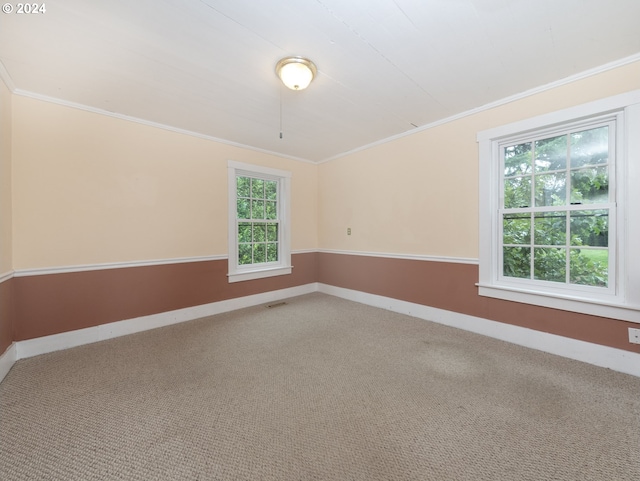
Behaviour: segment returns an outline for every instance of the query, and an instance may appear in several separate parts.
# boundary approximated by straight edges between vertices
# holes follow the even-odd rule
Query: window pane
[[[570,213],[570,224],[571,246],[585,246],[608,247],[608,237],[609,231],[608,212],[607,208],[602,210],[596,210],[576,211]]]
[[[532,160],[531,152],[532,144],[530,142],[507,147],[504,150],[504,164],[505,162],[504,173],[504,177],[525,174],[531,173],[531,158]]]
[[[609,201],[609,191],[608,166],[600,166],[591,168],[577,170],[571,172],[571,203],[576,204],[604,203]]]
[[[247,199],[239,199],[241,198],[237,199],[237,218],[240,219],[247,219],[251,218],[250,213],[250,206],[249,202],[251,202]]]
[[[243,265],[252,264],[252,251],[251,244],[239,244],[238,249],[238,264]]]
[[[506,214],[503,218],[503,244],[531,244],[531,218],[530,214]]]
[[[262,263],[266,262],[266,244],[262,243],[258,244],[254,244],[253,247],[253,255],[254,263]]]
[[[608,150],[609,146],[608,131],[608,126],[605,126],[571,134],[571,168],[587,165],[599,164],[608,162]]]
[[[265,217],[265,210],[264,201],[262,200],[252,200],[251,203],[251,218],[254,219],[264,219]]]
[[[534,243],[537,245],[566,245],[566,232],[567,228],[566,221],[566,212],[552,212],[536,213],[534,220]]]
[[[265,188],[265,195],[266,199],[272,200],[276,200],[277,198],[277,182],[275,181],[266,181],[264,182]]]
[[[484,131],[483,135],[491,134],[493,138],[481,140],[481,198],[482,218],[493,223],[481,227],[482,244],[481,255],[481,280],[498,288],[536,291],[553,295],[579,298],[590,296],[618,295],[616,282],[619,277],[615,226],[627,220],[616,213],[616,177],[618,162],[615,154],[625,150],[616,144],[618,137],[616,133],[617,114],[602,112],[592,116],[588,115],[544,126],[537,119],[534,123],[540,128],[523,130],[518,123],[511,124],[503,130]],[[611,276],[611,286],[607,286],[607,276]]]
[[[277,219],[277,202],[273,201],[266,201],[266,218],[269,219]]]
[[[251,179],[251,189],[252,197],[255,198],[260,199],[264,199],[264,180],[260,179],[256,179],[255,178]]]
[[[534,279],[541,280],[559,282],[566,282],[566,249],[562,248],[534,248]]]
[[[564,205],[566,202],[566,172],[558,172],[558,173],[538,175],[535,181],[535,199],[537,207]]]
[[[509,179],[505,179],[504,190],[504,208],[514,208],[531,207],[531,177],[527,176],[528,177],[518,177]]]
[[[272,242],[278,241],[278,225],[276,224],[267,224],[267,241]]]
[[[237,177],[237,197],[250,197],[250,178],[246,177]]]
[[[278,261],[278,244],[276,243],[268,243],[267,246],[267,262],[274,262]]]
[[[262,224],[254,224],[253,227],[253,242],[265,242],[266,240],[266,225]]]
[[[600,287],[607,287],[608,283],[608,250],[604,249],[571,249],[570,264],[570,282],[574,284],[585,285]]]
[[[251,224],[249,223],[240,223],[238,226],[238,241],[241,243],[246,243],[251,242]]]
[[[528,247],[503,247],[503,275],[508,277],[525,278],[530,278],[530,257],[531,249]]]
[[[566,135],[535,141],[535,171],[540,172],[566,169],[567,161],[567,135]]]

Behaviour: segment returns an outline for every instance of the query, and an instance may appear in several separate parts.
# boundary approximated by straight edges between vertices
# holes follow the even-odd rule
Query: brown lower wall
[[[317,281],[317,253],[292,254],[293,271],[291,275],[233,283],[229,283],[227,277],[227,260],[222,260],[99,270],[69,273],[27,276],[14,278],[14,306],[15,310],[13,340],[18,341],[40,337],[173,310],[313,283]]]
[[[640,352],[640,346],[628,343],[628,327],[638,327],[637,324],[608,318],[576,313],[479,296],[477,291],[478,265],[339,254],[319,253],[318,262],[318,282],[338,287],[346,288],[478,317],[634,352]]]
[[[479,296],[477,292],[478,265],[325,253],[304,253],[291,256],[294,267],[292,275],[228,284],[226,260],[101,270],[72,273],[16,277],[0,284],[0,355],[13,342],[100,325],[112,322],[317,282],[383,296],[519,326],[634,352],[640,352],[640,346],[628,343],[628,327],[638,327],[633,323]]]
[[[14,280],[13,278],[0,283],[0,356],[11,345],[14,339],[13,327],[14,325],[14,299],[13,292]]]

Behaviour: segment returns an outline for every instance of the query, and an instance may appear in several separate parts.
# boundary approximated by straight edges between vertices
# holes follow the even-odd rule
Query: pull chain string
[[[279,91],[279,119],[280,129],[279,138],[281,139],[283,138],[282,119],[282,86],[281,84]]]

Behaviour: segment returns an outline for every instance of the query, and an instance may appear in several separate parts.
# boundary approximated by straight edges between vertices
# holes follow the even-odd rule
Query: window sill
[[[292,266],[278,266],[276,267],[263,268],[257,269],[253,269],[249,271],[242,271],[228,274],[228,282],[231,283],[277,276],[291,274],[292,270]]]
[[[640,324],[640,306],[629,305],[587,298],[583,298],[521,289],[503,286],[490,285],[478,283],[478,294],[482,296],[496,298],[504,300],[529,304],[556,309],[603,317],[628,321]]]

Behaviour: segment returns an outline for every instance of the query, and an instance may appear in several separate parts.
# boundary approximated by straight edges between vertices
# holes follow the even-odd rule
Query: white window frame
[[[292,270],[291,259],[290,196],[291,172],[229,160],[228,165],[228,249],[229,253],[228,264],[228,279],[229,283],[290,274]],[[237,186],[236,179],[239,175],[278,182],[278,216],[279,222],[278,237],[278,262],[243,265],[238,265],[238,235],[237,200]]]
[[[487,130],[478,133],[479,151],[479,295],[640,323],[640,222],[640,126],[640,90],[630,92]],[[610,175],[614,183],[613,221],[610,225],[610,248],[615,263],[613,279],[609,279],[610,289],[589,288],[578,286],[574,289],[564,285],[560,288],[545,287],[544,283],[503,277],[500,268],[500,235],[501,231],[500,200],[502,185],[502,164],[500,156],[500,146],[506,139],[525,138],[580,122],[606,117],[616,118],[616,160],[611,166]]]

